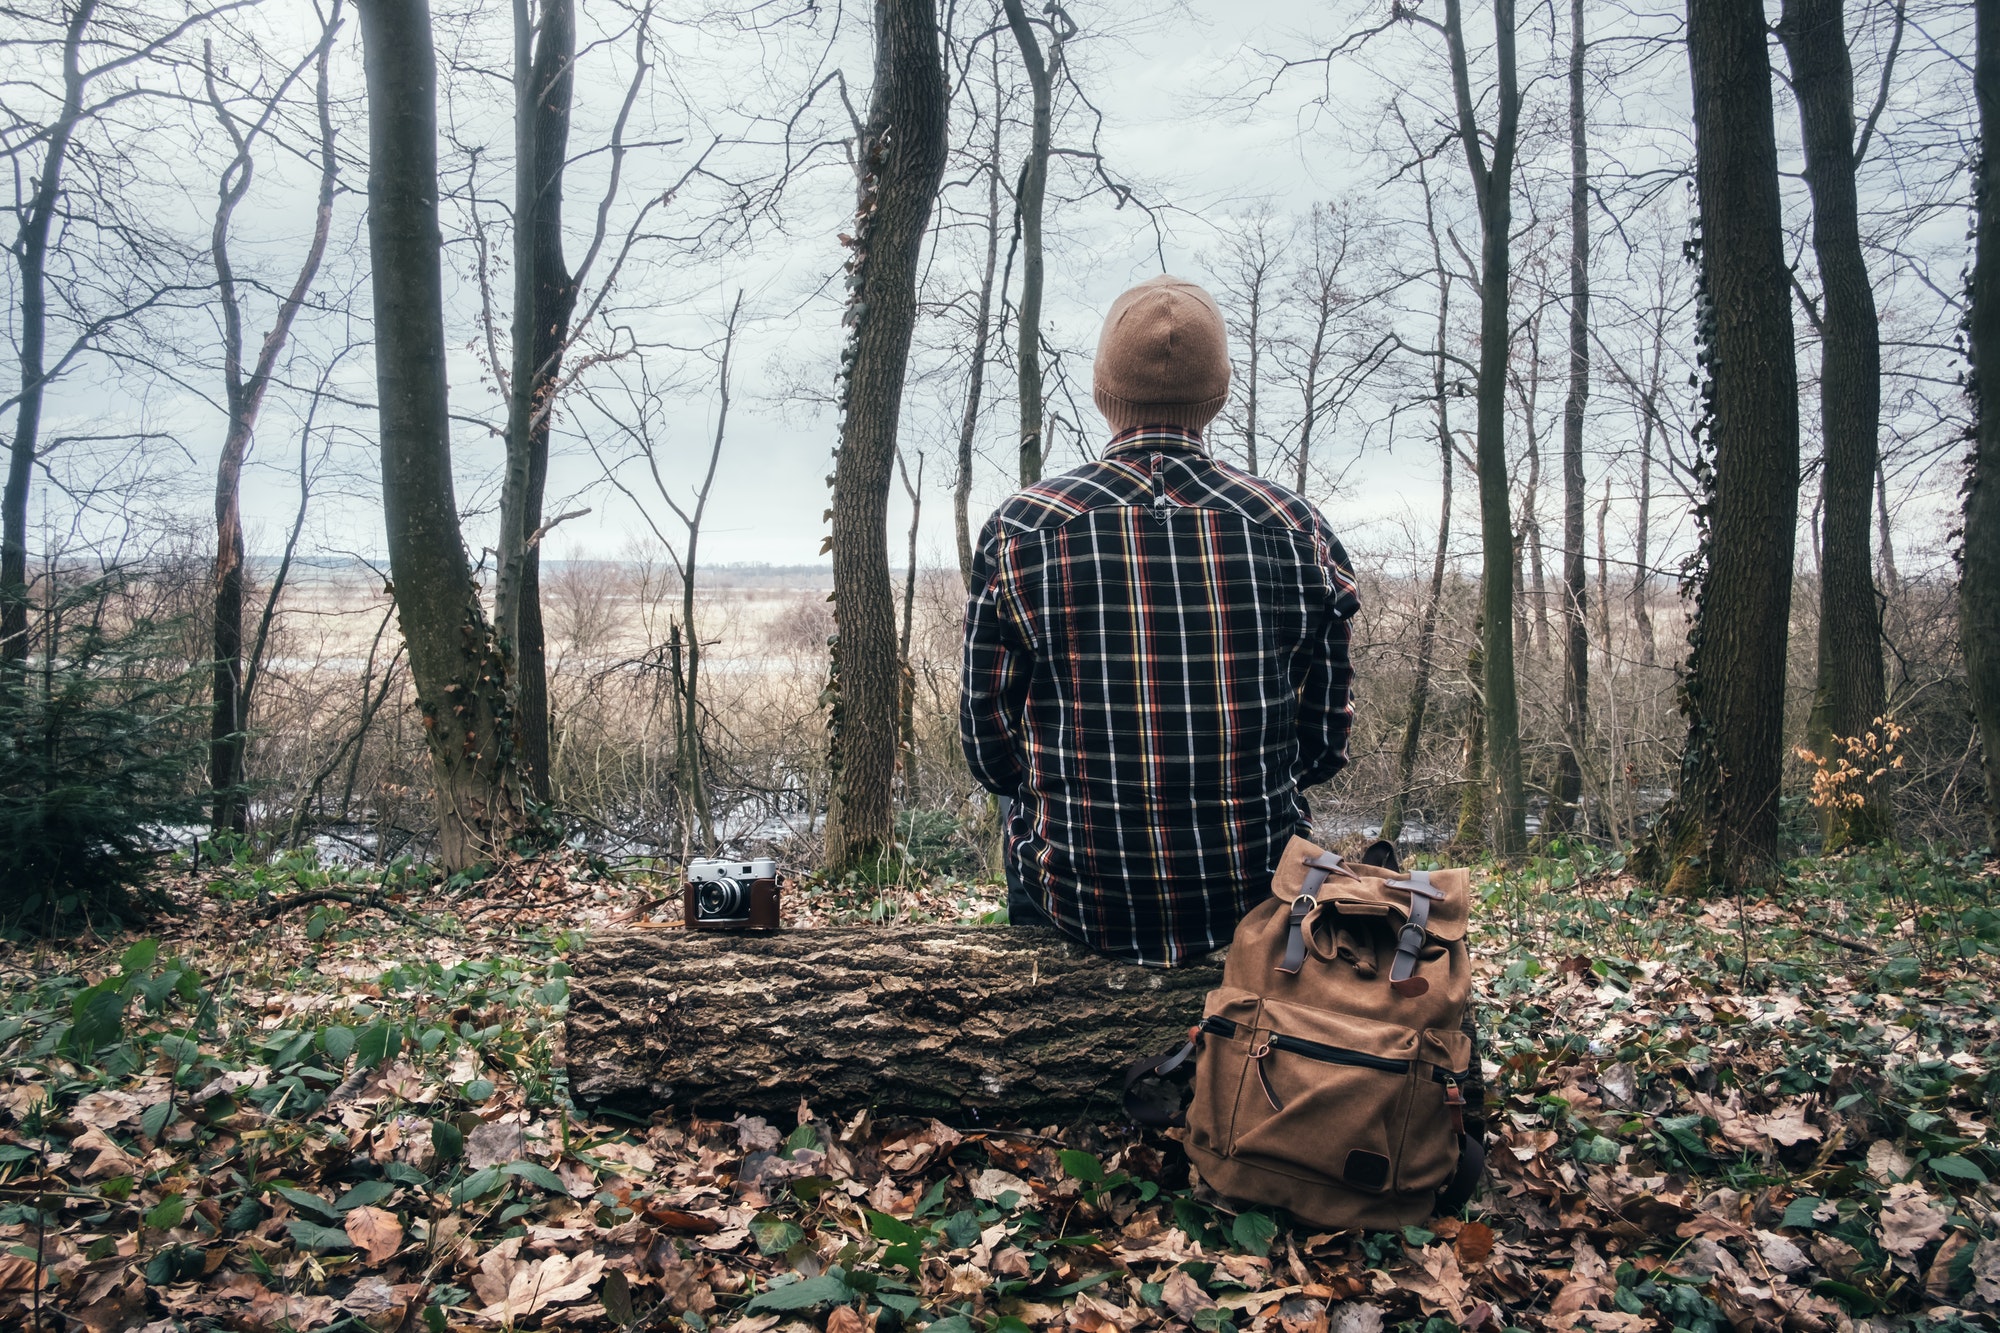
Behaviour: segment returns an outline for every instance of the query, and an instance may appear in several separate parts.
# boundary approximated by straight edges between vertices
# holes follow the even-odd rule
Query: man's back
[[[1307,824],[1299,789],[1329,778],[1344,763],[1349,719],[1348,619],[1358,606],[1346,558],[1321,516],[1292,492],[1207,457],[1194,431],[1148,425],[1120,433],[1105,458],[1011,496],[985,526],[975,560],[968,618],[961,721],[966,754],[982,784],[1016,801],[1008,832],[1009,857],[1025,884],[1061,928],[1101,951],[1146,963],[1169,964],[1219,948],[1261,893],[1287,840]]]

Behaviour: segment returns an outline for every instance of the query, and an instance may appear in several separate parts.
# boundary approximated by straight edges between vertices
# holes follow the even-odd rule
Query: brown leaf
[[[1176,1268],[1167,1278],[1162,1286],[1161,1302],[1179,1318],[1189,1323],[1193,1322],[1197,1311],[1215,1308],[1215,1302],[1185,1270]]]
[[[79,1156],[93,1152],[95,1156],[82,1173],[84,1180],[97,1180],[135,1173],[139,1165],[138,1161],[111,1140],[101,1128],[91,1127],[71,1141],[71,1151]]]
[[[783,1135],[762,1118],[740,1115],[734,1120],[739,1146],[745,1152],[776,1149],[783,1140]]]
[[[825,1333],[867,1333],[868,1324],[852,1306],[838,1305],[831,1310],[825,1323]]]
[[[1131,1316],[1131,1312],[1082,1292],[1067,1312],[1068,1323],[1084,1333],[1120,1333]]]
[[[116,1286],[104,1295],[73,1310],[73,1317],[90,1333],[112,1333],[135,1325],[143,1316],[146,1305],[146,1284],[140,1274],[134,1273],[121,1285]]]
[[[378,1265],[384,1263],[400,1249],[404,1234],[403,1227],[392,1213],[370,1206],[358,1206],[349,1211],[344,1220],[344,1229],[349,1238],[365,1253],[367,1262]]]
[[[1890,1189],[1880,1215],[1878,1237],[1884,1250],[1904,1258],[1912,1258],[1928,1244],[1942,1235],[1947,1218],[1945,1213],[1933,1205],[1922,1186],[1914,1184],[1901,1184]]]
[[[1972,1242],[1965,1231],[1959,1229],[1948,1236],[1931,1262],[1924,1284],[1925,1293],[1936,1302],[1950,1304],[1953,1298],[1952,1290],[1953,1284],[1951,1269],[1955,1260]]]
[[[1985,1240],[1979,1243],[1972,1260],[1970,1272],[1974,1280],[1973,1299],[1989,1305],[2000,1305],[2000,1242]]]
[[[1491,1254],[1495,1240],[1495,1233],[1484,1223],[1475,1221],[1464,1224],[1454,1242],[1460,1264],[1482,1264]]]
[[[592,1253],[572,1257],[558,1253],[538,1262],[521,1265],[511,1276],[505,1296],[479,1311],[480,1318],[501,1323],[511,1323],[548,1306],[584,1300],[602,1274],[605,1264],[603,1256]]]
[[[396,1329],[403,1323],[411,1302],[426,1289],[419,1283],[393,1284],[378,1275],[368,1275],[360,1279],[339,1303],[341,1308],[372,1328],[385,1331]]]
[[[526,1127],[522,1124],[503,1121],[481,1123],[465,1138],[466,1163],[472,1171],[519,1161],[526,1153]]]
[[[1805,1120],[1806,1107],[1801,1103],[1793,1102],[1780,1107],[1774,1114],[1754,1118],[1753,1125],[1774,1143],[1791,1146],[1808,1139],[1816,1140],[1823,1137],[1821,1130]]]
[[[1032,1204],[1036,1198],[1033,1188],[1025,1181],[1014,1175],[996,1168],[989,1167],[981,1171],[969,1181],[971,1190],[975,1197],[985,1201],[998,1203],[1003,1195],[1011,1191],[1017,1196],[1020,1203]]]
[[[0,1255],[0,1292],[13,1291],[31,1291],[36,1284],[36,1277],[39,1267],[33,1259],[12,1255]]]
[[[1326,1302],[1296,1294],[1284,1298],[1276,1312],[1281,1333],[1328,1333]]]
[[[110,1090],[98,1090],[80,1099],[69,1113],[68,1118],[88,1127],[110,1129],[125,1123],[138,1121],[143,1113],[137,1098],[126,1093]]]
[[[1464,1310],[1469,1291],[1451,1247],[1435,1243],[1413,1254],[1422,1272],[1402,1274],[1403,1286],[1417,1293],[1426,1314],[1446,1314],[1457,1324],[1464,1323]]]
[[[721,1231],[721,1225],[713,1219],[677,1209],[655,1204],[649,1200],[643,1204],[642,1211],[647,1220],[663,1230],[699,1235],[711,1235]]]

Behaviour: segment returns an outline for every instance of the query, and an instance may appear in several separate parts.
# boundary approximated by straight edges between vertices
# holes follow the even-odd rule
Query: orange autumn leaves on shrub
[[[1876,717],[1869,731],[1854,737],[1833,736],[1828,754],[1823,756],[1805,746],[1795,747],[1795,755],[1813,768],[1809,804],[1822,815],[1857,811],[1883,798],[1888,774],[1904,769],[1904,757],[1898,749],[1909,728],[1896,722],[1891,716]]]

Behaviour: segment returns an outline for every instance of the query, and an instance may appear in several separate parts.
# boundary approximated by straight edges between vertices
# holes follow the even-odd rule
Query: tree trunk
[[[1447,563],[1453,484],[1453,460],[1442,387],[1442,358],[1438,359],[1437,379],[1440,392],[1437,399],[1442,476],[1439,529],[1429,589],[1420,621],[1414,672],[1398,758],[1396,783],[1392,790],[1380,837],[1393,842],[1400,838],[1429,702],[1431,673]]]
[[[1410,697],[1398,759],[1397,776],[1380,836],[1392,842],[1400,838],[1429,702],[1431,672],[1448,558],[1454,468],[1445,353],[1449,328],[1450,276],[1443,263],[1428,181],[1424,176],[1427,229],[1433,252],[1438,292],[1435,354],[1432,359],[1432,394],[1436,434],[1442,471],[1439,527],[1427,600],[1420,620],[1417,653]]]
[[[512,341],[495,619],[496,635],[513,660],[521,775],[537,801],[550,800],[550,736],[544,634],[539,595],[540,540],[553,402],[576,295],[562,247],[562,205],[572,97],[575,36],[573,0],[544,0],[540,25],[530,23],[527,0],[515,0],[516,78],[516,175]]]
[[[898,732],[903,753],[907,756],[914,755],[915,739],[914,712],[915,684],[911,653],[914,624],[914,597],[918,572],[918,549],[922,503],[922,486],[925,455],[919,450],[919,464],[913,484],[904,466],[902,454],[899,449],[897,461],[911,509],[898,655],[900,683]]]
[[[244,542],[240,498],[241,473],[251,446],[262,403],[293,324],[314,281],[328,242],[339,169],[330,105],[328,59],[342,17],[336,0],[316,54],[316,101],[320,131],[321,167],[314,232],[297,276],[262,343],[256,363],[246,379],[242,370],[242,313],[229,251],[229,228],[235,207],[247,193],[254,169],[253,142],[260,125],[243,134],[210,79],[207,88],[211,104],[237,150],[219,185],[219,199],[211,233],[211,254],[224,321],[224,385],[228,424],[217,474],[215,509],[217,548],[213,574],[211,746],[210,755],[211,822],[215,832],[243,832],[248,827],[244,783],[250,696],[243,663]]]
[[[29,489],[39,444],[40,418],[46,384],[47,255],[51,226],[63,192],[63,172],[75,127],[82,118],[86,76],[79,62],[85,31],[96,7],[96,0],[78,0],[66,28],[63,48],[64,98],[60,112],[48,130],[43,160],[23,213],[13,250],[20,276],[19,387],[16,424],[4,492],[0,492],[0,697],[14,688],[14,677],[29,651],[26,535]]]
[[[961,580],[970,589],[973,554],[969,507],[972,484],[976,430],[984,383],[991,324],[991,309],[998,255],[1001,154],[1001,102],[996,68],[996,97],[990,155],[987,165],[988,197],[986,258],[979,293],[966,402],[960,428],[957,461],[958,472],[954,492],[954,521]]]
[[[1484,625],[1475,625],[1475,639],[1467,661],[1468,678],[1473,682],[1475,693],[1469,704],[1464,748],[1459,812],[1451,844],[1470,853],[1483,848],[1488,838],[1489,785],[1488,780],[1486,722],[1490,712],[1478,696],[1478,686],[1483,677]]]
[[[1486,162],[1470,88],[1460,0],[1446,0],[1444,20],[1457,108],[1457,127],[1475,189],[1482,227],[1480,357],[1477,376],[1477,464],[1482,532],[1482,643],[1486,762],[1494,797],[1492,817],[1494,847],[1504,855],[1517,854],[1525,848],[1525,802],[1513,633],[1513,548],[1505,433],[1505,401],[1509,338],[1511,190],[1520,103],[1516,74],[1514,0],[1493,0],[1498,89],[1491,165]]]
[[[360,0],[369,119],[369,233],[386,532],[397,607],[431,755],[440,819],[440,860],[452,872],[504,854],[523,817],[506,662],[483,612],[462,539],[452,479],[437,207],[435,67],[427,0]]]
[[[1676,807],[1660,824],[1665,880],[1677,892],[1743,887],[1769,870],[1777,855],[1786,654],[1798,499],[1798,414],[1789,275],[1784,256],[1769,64],[1761,9],[1731,0],[1688,0],[1688,44],[1692,81],[1703,276],[1711,322],[1707,330],[1709,430],[1713,456],[1703,570],[1695,609],[1684,704],[1691,722]]]
[[[1044,436],[1043,381],[1040,356],[1040,332],[1044,282],[1043,214],[1052,129],[1052,83],[1061,58],[1063,34],[1057,32],[1046,61],[1021,0],[1003,0],[1005,12],[1021,53],[1032,92],[1031,141],[1021,172],[1017,200],[1022,236],[1022,289],[1018,312],[1017,374],[1020,412],[1019,475],[1023,487],[1040,480],[1045,456]]]
[[[876,76],[860,161],[860,197],[850,265],[856,286],[847,317],[853,331],[831,514],[837,636],[833,658],[831,744],[833,790],[827,828],[827,864],[835,873],[881,855],[893,838],[891,795],[895,765],[898,680],[894,602],[888,565],[886,519],[904,381],[916,307],[915,290],[920,250],[947,155],[947,87],[941,62],[935,0],[875,0]]]
[[[1883,592],[1892,603],[1900,599],[1902,588],[1894,551],[1884,469],[1878,452],[1875,480],[1875,498],[1879,528],[1879,547]]]
[[[824,1115],[874,1106],[912,1112],[988,1111],[1032,1121],[1070,1115],[1118,1116],[1118,1073],[1134,1059],[1178,1045],[1220,976],[1219,959],[1168,970],[1144,969],[1093,954],[1050,930],[911,925],[787,931],[751,939],[721,933],[634,931],[609,934],[573,959],[566,1048],[572,1089],[580,1099],[718,1113],[793,1111],[803,1098]]]
[[[1635,558],[1632,595],[1633,614],[1640,641],[1641,663],[1648,668],[1657,666],[1657,642],[1650,610],[1650,543],[1651,475],[1654,437],[1658,419],[1650,391],[1645,399],[1645,412],[1641,425],[1640,468],[1637,512],[1635,520]],[[1599,607],[1601,615],[1608,621],[1609,609],[1608,604]],[[1600,602],[1608,590],[1600,585]]]
[[[1586,615],[1585,484],[1583,461],[1584,418],[1589,391],[1589,173],[1584,93],[1585,38],[1582,0],[1571,0],[1571,43],[1569,72],[1571,254],[1570,259],[1569,374],[1564,411],[1563,456],[1564,510],[1563,618],[1566,626],[1564,688],[1564,735],[1549,821],[1551,829],[1569,830],[1579,826],[1582,779],[1580,757],[1587,740],[1589,645]]]
[[[1248,371],[1246,387],[1245,453],[1247,471],[1253,475],[1259,474],[1259,456],[1257,430],[1257,413],[1260,372],[1263,271],[1260,267],[1250,293],[1250,307],[1248,327]]]
[[[1823,443],[1820,608],[1816,684],[1808,728],[1809,745],[1821,755],[1836,750],[1836,738],[1856,737],[1872,729],[1886,709],[1880,619],[1870,553],[1871,505],[1877,463],[1881,374],[1877,311],[1859,234],[1854,141],[1853,76],[1844,27],[1843,0],[1786,0],[1778,30],[1791,66],[1805,152],[1805,176],[1813,200],[1813,240],[1823,283],[1820,398]],[[1893,810],[1885,794],[1856,811],[1828,811],[1821,820],[1827,847],[1882,841],[1893,833]]]
[[[1975,94],[1979,113],[1982,152],[1977,159],[1975,254],[1968,330],[1976,422],[1973,455],[1965,495],[1959,613],[1969,690],[1982,748],[1990,847],[2000,847],[2000,0],[1976,0]]]
[[[1543,536],[1539,515],[1542,481],[1542,440],[1539,433],[1539,399],[1544,367],[1540,335],[1542,321],[1539,313],[1527,322],[1529,375],[1522,402],[1523,437],[1528,466],[1517,537],[1515,626],[1517,652],[1532,644],[1532,659],[1539,663],[1548,659],[1549,640]],[[1532,609],[1532,632],[1529,616]]]

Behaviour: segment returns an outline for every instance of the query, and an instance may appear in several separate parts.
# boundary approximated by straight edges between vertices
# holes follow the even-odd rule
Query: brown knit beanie
[[[1227,399],[1231,373],[1223,315],[1212,298],[1201,286],[1164,274],[1128,290],[1114,302],[1105,320],[1094,364],[1094,400],[1115,432],[1142,425],[1171,425],[1199,431],[1220,411]]]

